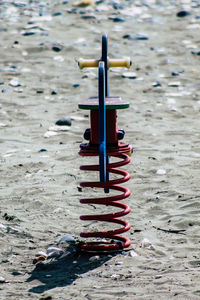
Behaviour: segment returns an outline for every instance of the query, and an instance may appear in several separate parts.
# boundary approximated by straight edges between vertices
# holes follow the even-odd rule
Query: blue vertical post
[[[108,97],[109,95],[109,86],[108,69],[108,41],[107,36],[105,33],[102,37],[102,55],[101,59],[104,63],[105,73],[105,97]],[[110,173],[106,172],[106,181],[109,181],[109,174]],[[107,156],[106,159],[106,163],[108,166],[109,162],[109,156]],[[105,193],[109,193],[109,189],[105,189],[104,191]]]
[[[99,64],[98,76],[99,78],[98,84],[99,100],[99,164],[100,178],[100,182],[106,182],[106,127],[105,98],[105,73],[104,62],[100,61]]]
[[[108,43],[107,36],[105,33],[102,37],[102,54],[101,61],[105,62],[104,63],[105,73],[105,97],[108,97],[109,96],[109,92],[108,75]]]

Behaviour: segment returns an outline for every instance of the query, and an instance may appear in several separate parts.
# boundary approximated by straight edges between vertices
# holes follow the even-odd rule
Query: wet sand
[[[199,252],[200,168],[200,72],[199,68],[200,50],[200,5],[195,1],[150,1],[102,1],[94,6],[74,7],[72,1],[52,1],[48,4],[31,1],[1,1],[0,6],[0,172],[0,240],[1,246],[0,299],[90,299],[95,300],[106,299],[200,299],[199,280],[200,256]],[[96,224],[85,225],[78,217],[86,212],[93,213],[94,207],[80,205],[79,198],[96,196],[93,190],[79,191],[79,182],[87,177],[79,168],[90,160],[78,156],[79,146],[83,141],[83,132],[89,125],[88,112],[78,109],[79,102],[97,94],[97,73],[95,69],[79,71],[77,64],[77,58],[100,58],[101,33],[107,33],[109,38],[109,56],[115,58],[131,56],[133,65],[130,71],[123,69],[110,69],[110,95],[117,95],[130,102],[130,108],[118,112],[118,126],[126,131],[124,140],[132,145],[133,151],[130,164],[124,167],[131,175],[131,179],[126,185],[133,193],[127,201],[133,211],[124,218],[130,222],[133,228],[125,235],[133,241],[130,250],[117,255],[69,256],[61,260],[50,260],[33,265],[32,260],[38,252],[56,244],[64,235],[71,235],[77,239],[81,231],[95,228]],[[72,125],[65,128],[55,126],[55,122],[62,117],[71,117]],[[124,72],[135,72],[136,78],[121,77]],[[179,11],[185,11],[182,16],[176,16]],[[90,173],[87,178],[94,179]]]

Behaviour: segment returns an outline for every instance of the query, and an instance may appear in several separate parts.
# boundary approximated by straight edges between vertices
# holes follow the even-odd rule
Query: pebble
[[[15,269],[12,273],[12,275],[16,276],[21,275],[22,275],[22,273],[16,270]]]
[[[154,87],[158,87],[162,86],[161,82],[159,81],[155,81],[157,82],[153,82],[152,85]]]
[[[47,131],[44,135],[45,138],[47,138],[57,135],[58,133],[54,131]]]
[[[58,92],[54,90],[54,91],[51,92],[51,95],[57,95],[58,93]]]
[[[62,15],[62,12],[60,11],[58,11],[54,13],[53,12],[53,16],[58,16]]]
[[[94,6],[95,4],[93,0],[83,0],[73,3],[73,6],[84,7],[90,6]]]
[[[137,74],[133,72],[126,72],[122,74],[122,78],[136,79],[137,78]]]
[[[11,92],[11,90],[6,88],[4,88],[0,91],[3,93],[7,93]]]
[[[195,50],[197,51],[193,50],[192,49],[191,54],[200,56],[200,50]]]
[[[71,126],[72,122],[71,123],[71,118],[64,117],[62,118],[58,120],[57,120],[55,124],[59,126]]]
[[[37,90],[36,92],[37,94],[41,94],[45,92],[42,90]]]
[[[83,14],[85,15],[81,16],[82,19],[87,19],[85,20],[90,19],[96,19],[96,16],[93,14]]]
[[[4,277],[0,276],[0,281],[1,285],[2,283],[6,283],[6,279]]]
[[[13,87],[17,87],[21,86],[21,85],[17,79],[14,79],[10,81],[9,84],[9,85]]]
[[[190,12],[185,10],[180,10],[182,11],[177,12],[176,16],[179,17],[185,17],[190,15]]]
[[[156,172],[156,174],[161,175],[162,175],[166,174],[166,170],[162,169],[158,169]]]
[[[154,248],[149,240],[150,239],[145,238],[140,242],[140,246],[141,248],[145,248],[153,250]]]
[[[58,52],[62,51],[62,47],[58,45],[54,45],[53,47],[52,45],[52,50],[56,52]]]
[[[65,126],[65,125],[62,126],[56,125],[49,127],[49,131],[56,132],[60,132],[58,131],[62,132],[69,131],[69,126]]]
[[[133,257],[137,257],[139,255],[133,250],[132,249],[129,253],[129,256]]]
[[[37,152],[46,152],[48,150],[44,148],[41,149]]]
[[[64,57],[62,56],[56,56],[55,55],[54,60],[60,62],[64,62]]]
[[[96,261],[100,259],[100,256],[96,255],[97,256],[93,256],[89,258],[89,261],[92,262]]]
[[[123,36],[124,39],[133,40],[148,40],[148,36],[142,34],[130,35],[132,34],[127,34]]]
[[[73,88],[76,88],[80,86],[80,84],[73,84]]]
[[[170,74],[173,76],[179,76],[180,74],[181,73],[175,71]]]
[[[123,17],[111,16],[107,19],[114,21],[112,22],[118,22],[116,23],[121,22],[125,22],[125,19]]]
[[[181,85],[181,83],[179,82],[172,82],[168,83],[168,86],[173,87],[177,87]]]
[[[26,32],[23,31],[20,33],[24,36],[30,36],[35,34],[37,32],[33,31],[30,31]]]

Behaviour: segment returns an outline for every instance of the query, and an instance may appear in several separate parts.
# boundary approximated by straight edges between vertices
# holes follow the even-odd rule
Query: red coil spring
[[[129,206],[125,204],[117,201],[123,200],[131,195],[130,190],[122,186],[118,185],[125,182],[130,179],[129,173],[125,171],[118,168],[127,164],[130,162],[130,158],[125,152],[130,152],[130,147],[126,145],[125,150],[123,146],[123,150],[118,147],[117,151],[106,153],[110,157],[114,157],[122,159],[121,161],[107,164],[107,172],[119,175],[121,175],[121,177],[117,179],[110,180],[104,183],[98,182],[81,182],[80,186],[84,187],[88,187],[106,189],[122,192],[120,195],[111,196],[107,197],[95,198],[91,198],[81,199],[79,203],[86,204],[94,204],[110,206],[121,208],[122,210],[118,212],[101,215],[84,215],[80,216],[80,219],[90,221],[88,220],[102,221],[119,224],[124,227],[118,229],[106,231],[92,232],[83,232],[79,235],[82,237],[89,238],[95,238],[110,239],[110,242],[89,242],[81,244],[81,250],[88,251],[113,251],[122,249],[128,247],[131,243],[129,239],[120,235],[121,234],[127,231],[131,228],[131,225],[127,222],[119,218],[126,215],[131,211]],[[78,153],[82,156],[98,156],[98,152],[83,149]],[[80,167],[81,170],[90,171],[99,171],[99,165],[86,165]]]

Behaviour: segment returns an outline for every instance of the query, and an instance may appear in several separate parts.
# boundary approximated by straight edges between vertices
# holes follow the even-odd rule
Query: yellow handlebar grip
[[[131,58],[128,58],[124,59],[109,59],[109,63],[108,66],[109,68],[116,67],[124,67],[129,69],[130,68],[132,63],[130,59]]]
[[[94,60],[90,59],[90,61],[88,58],[88,60],[80,58],[78,62],[79,67],[80,69],[87,68],[94,68],[98,67],[99,63],[99,60]]]
[[[131,58],[119,59],[109,59],[108,57],[108,68],[119,67],[124,67],[129,69],[132,63],[130,59]],[[98,67],[99,63],[99,60],[88,59],[88,60],[80,58],[78,62],[78,64],[80,69],[87,68],[94,68]]]

